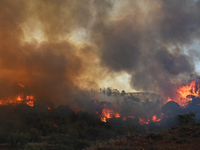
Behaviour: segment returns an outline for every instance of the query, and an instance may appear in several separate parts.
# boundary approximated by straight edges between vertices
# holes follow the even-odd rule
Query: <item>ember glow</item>
[[[200,92],[199,83],[199,79],[195,80],[191,81],[192,82],[188,85],[183,86],[181,87],[177,90],[177,94],[178,98],[174,99],[172,99],[169,97],[168,96],[168,101],[174,101],[178,103],[179,105],[183,107],[187,105],[189,101],[190,102],[192,99],[192,97],[190,96],[200,97],[199,92]]]

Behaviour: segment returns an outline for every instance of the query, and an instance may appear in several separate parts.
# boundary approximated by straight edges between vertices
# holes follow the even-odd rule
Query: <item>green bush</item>
[[[67,135],[56,134],[54,135],[52,135],[49,139],[49,144],[58,145],[70,145],[71,143],[71,139],[66,136]]]
[[[3,133],[0,133],[0,143],[6,143],[8,138],[9,133],[5,132],[1,132]]]
[[[60,125],[59,127],[58,125],[57,131],[58,129],[58,133],[63,134],[65,134],[69,132],[69,127],[65,125]]]
[[[5,121],[5,128],[7,132],[14,132],[18,130],[21,130],[23,127],[23,123],[19,120],[11,119],[9,119]]]
[[[126,130],[125,126],[121,126],[117,128],[116,134],[120,136],[122,136],[126,134]]]
[[[38,123],[44,119],[40,116],[36,114],[28,114],[24,116],[23,115],[22,121],[23,119],[23,123],[24,121],[26,125],[34,124]]]
[[[41,130],[42,131],[42,135],[45,136],[50,132],[53,130],[53,123],[48,121],[42,121],[38,124],[38,128],[37,126],[38,130]]]
[[[81,139],[78,139],[76,142],[75,148],[78,150],[81,149],[79,150],[86,148],[86,147],[90,147],[91,145],[90,141]]]
[[[11,146],[15,148],[19,148],[27,144],[30,139],[30,135],[29,134],[25,134],[21,132],[17,132],[15,133],[10,133],[9,138],[8,136],[8,141],[11,145]]]
[[[196,123],[195,114],[196,116],[195,112],[191,112],[188,114],[179,114],[178,116],[179,124],[182,125],[188,125],[195,124]]]
[[[41,132],[35,128],[31,128],[29,131],[30,137],[30,142],[41,142],[42,138],[41,137]]]
[[[134,135],[139,133],[138,126],[134,125],[132,127],[131,125],[128,129],[128,133],[131,135]]]
[[[64,125],[68,125],[68,120],[64,118],[62,118],[57,121],[58,126]]]

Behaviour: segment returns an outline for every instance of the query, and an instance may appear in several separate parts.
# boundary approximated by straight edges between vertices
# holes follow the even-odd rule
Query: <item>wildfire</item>
[[[145,119],[138,117],[139,121],[139,122],[141,125],[148,124],[149,124],[150,120],[149,118],[146,122]]]
[[[33,95],[29,95],[25,96],[23,92],[19,92],[21,93],[17,96],[15,97],[17,98],[10,99],[12,98],[7,98],[7,100],[0,100],[0,105],[16,104],[22,103],[26,103],[27,105],[32,107],[33,105],[34,107],[34,103],[35,99]],[[23,88],[25,88],[25,86],[19,83],[18,84],[19,86]]]
[[[159,118],[157,115],[155,115],[150,119],[146,120],[142,118],[138,117],[139,121],[139,122],[141,125],[148,124],[151,122],[160,122],[162,119],[164,114],[161,114]]]
[[[106,122],[107,120],[108,119],[113,118],[114,115],[116,118],[120,118],[121,114],[118,113],[113,110],[104,108],[103,107],[102,112],[101,116],[102,114],[101,121]]]
[[[172,100],[169,96],[167,101],[174,101],[178,103],[179,105],[183,107],[187,105],[190,100],[191,102],[192,98],[190,96],[200,97],[199,91],[200,92],[199,84],[196,82],[200,80],[195,80],[191,82],[190,85],[187,85],[179,88],[177,91],[179,97],[174,100]]]
[[[152,118],[151,121],[154,122],[160,122],[162,119],[164,114],[160,114],[162,115],[159,119],[155,114]]]
[[[126,117],[122,117],[124,118],[121,120],[126,121]]]

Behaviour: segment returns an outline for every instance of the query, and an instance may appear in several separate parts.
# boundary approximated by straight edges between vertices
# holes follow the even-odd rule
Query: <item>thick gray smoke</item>
[[[98,88],[98,83],[111,73],[120,72],[124,71],[131,75],[130,85],[135,89],[139,91],[148,91],[155,92],[164,96],[172,96],[175,90],[180,84],[185,83],[190,80],[196,75],[193,62],[192,57],[184,54],[183,47],[190,44],[199,39],[200,19],[200,1],[194,0],[136,0],[134,1],[126,0],[121,1],[115,0],[35,0],[0,0],[0,7],[0,99],[5,99],[11,95],[17,95],[19,88],[18,83],[25,85],[26,93],[34,95],[38,99],[43,100],[45,99],[60,103],[64,101],[68,102],[78,95],[72,91],[77,85],[80,87]],[[85,31],[85,37],[84,42],[80,45],[70,39],[71,36],[74,31]],[[27,36],[30,40],[32,38],[35,40],[27,41]]]
[[[183,47],[193,43],[195,40],[199,39],[200,22],[198,18],[200,18],[200,1],[175,0],[156,0],[152,2],[148,0],[139,1],[123,1],[124,7],[121,8],[119,18],[113,21],[106,20],[107,18],[101,23],[97,22],[97,23],[93,31],[93,38],[100,48],[100,57],[102,66],[108,67],[111,71],[118,72],[125,71],[131,75],[131,81],[130,83],[133,88],[139,91],[152,91],[161,94],[166,97],[171,96],[175,93],[175,89],[183,83],[187,83],[187,81],[192,79],[195,75],[194,63],[190,56],[184,54]]]

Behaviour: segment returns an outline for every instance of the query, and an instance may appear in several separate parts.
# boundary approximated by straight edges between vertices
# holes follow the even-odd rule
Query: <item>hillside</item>
[[[199,150],[200,146],[200,124],[194,124],[196,125],[186,126],[179,126],[173,127],[169,129],[158,131],[153,131],[146,133],[142,135],[128,136],[122,140],[110,141],[108,143],[104,144],[100,144],[96,147],[91,148],[88,150]]]

